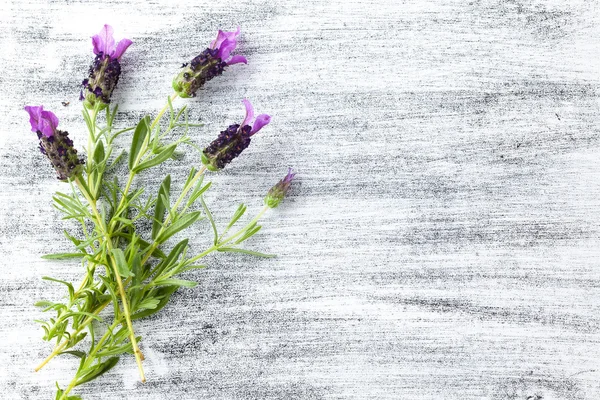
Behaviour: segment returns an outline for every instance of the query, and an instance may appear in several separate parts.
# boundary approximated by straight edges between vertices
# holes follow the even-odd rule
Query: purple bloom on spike
[[[206,49],[191,61],[189,65],[184,64],[182,71],[173,79],[173,88],[181,98],[195,97],[197,91],[208,81],[219,75],[221,75],[227,66],[239,63],[243,63],[248,64],[246,58],[240,55],[231,56],[231,52],[237,47],[237,38],[241,32],[239,26],[236,31],[228,32],[219,31],[216,39],[212,41],[210,47]]]
[[[100,110],[110,103],[110,98],[113,91],[117,84],[121,72],[120,59],[123,54],[132,43],[130,39],[123,39],[116,45],[113,35],[113,28],[109,25],[104,25],[100,33],[92,37],[93,50],[96,57],[89,70],[89,78],[82,81],[82,89],[80,95],[80,100],[83,100],[86,108],[91,109],[97,106]]]
[[[203,164],[211,171],[216,171],[223,168],[249,146],[252,136],[270,122],[271,117],[266,114],[262,114],[257,117],[251,125],[254,114],[253,108],[251,104],[248,100],[244,99],[243,102],[246,108],[246,116],[241,124],[230,125],[226,130],[220,132],[218,138],[211,143],[203,152],[202,159]]]
[[[29,114],[30,118],[31,130],[37,133],[39,141],[39,148],[42,154],[46,155],[55,169],[60,180],[66,181],[81,172],[83,161],[78,158],[77,151],[73,146],[72,140],[68,138],[68,132],[61,131],[57,129],[58,123],[58,118],[52,112],[43,110],[43,106],[26,106],[25,109]]]
[[[270,189],[264,200],[266,205],[271,208],[276,208],[284,198],[287,194],[290,188],[292,181],[296,174],[292,172],[292,168],[289,168],[287,175],[274,186]]]

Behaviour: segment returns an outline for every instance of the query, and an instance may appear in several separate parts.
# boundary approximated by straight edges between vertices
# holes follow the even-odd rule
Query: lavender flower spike
[[[296,174],[292,172],[292,168],[289,168],[287,175],[274,186],[270,189],[264,200],[266,205],[271,208],[276,208],[288,193],[292,181]]]
[[[189,64],[184,64],[183,68],[179,74],[174,78],[172,85],[177,94],[182,98],[195,97],[197,90],[201,88],[206,82],[221,74],[227,66],[239,63],[243,63],[248,64],[246,58],[240,55],[230,56],[231,52],[237,47],[237,38],[241,32],[239,26],[236,31],[228,32],[219,31],[216,39],[212,41],[210,47],[206,49],[196,57]]]
[[[132,43],[130,39],[122,39],[116,46],[113,36],[113,28],[109,25],[104,25],[100,33],[92,37],[93,50],[96,57],[89,70],[89,77],[82,82],[83,87],[80,94],[80,100],[84,100],[84,106],[89,109],[93,109],[97,106],[99,110],[105,108],[110,102],[110,98],[113,91],[117,84],[121,72],[120,59],[123,54]]]
[[[250,124],[254,116],[253,108],[251,104],[248,100],[244,99],[243,102],[246,108],[246,116],[242,123],[231,125],[225,130],[220,132],[218,138],[211,143],[203,152],[202,157],[202,162],[209,170],[214,171],[222,169],[235,158],[241,154],[243,150],[249,146],[251,140],[250,138],[262,128],[270,122],[271,117],[266,114],[262,114],[257,117],[251,127]]]
[[[68,138],[68,132],[58,130],[58,118],[52,112],[43,110],[43,106],[26,106],[25,109],[29,114],[30,118],[31,130],[36,133],[40,141],[39,146],[41,153],[47,156],[57,173],[59,180],[66,181],[81,173],[83,161],[77,157],[77,151],[73,146],[72,140]]]

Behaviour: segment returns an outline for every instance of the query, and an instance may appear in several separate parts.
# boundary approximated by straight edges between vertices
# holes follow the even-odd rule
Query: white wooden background
[[[169,93],[172,75],[211,41],[218,28],[243,27],[239,53],[247,55],[249,66],[237,65],[210,83],[197,99],[175,102],[189,105],[191,118],[207,123],[193,135],[201,147],[213,139],[220,129],[243,118],[242,97],[250,98],[257,111],[272,114],[272,123],[257,135],[250,148],[224,172],[211,176],[214,186],[207,198],[222,224],[242,200],[257,212],[265,192],[292,165],[300,174],[288,201],[266,217],[263,231],[248,246],[280,255],[271,261],[235,256],[209,257],[209,268],[189,276],[201,282],[197,288],[178,292],[161,315],[135,323],[145,352],[148,384],[138,384],[134,359],[126,356],[113,371],[78,391],[87,399],[456,399],[575,400],[600,398],[600,165],[599,80],[600,64],[600,6],[595,0],[301,0],[293,1],[263,0],[230,2],[166,0],[60,1],[4,0],[0,5],[0,398],[6,399],[50,399],[57,379],[64,388],[75,370],[73,358],[56,359],[38,374],[32,369],[50,350],[34,320],[45,316],[32,304],[40,298],[60,298],[63,288],[40,280],[45,274],[79,282],[81,269],[77,263],[43,261],[40,254],[70,250],[61,229],[69,227],[51,207],[51,195],[65,186],[55,180],[48,162],[38,153],[23,105],[40,103],[54,111],[79,146],[86,140],[77,89],[92,60],[90,37],[105,23],[113,24],[117,39],[127,37],[135,41],[122,60],[123,73],[113,100],[121,104],[120,126],[132,125],[146,112],[157,113]],[[166,167],[180,187],[190,166],[200,162],[192,150]],[[200,252],[209,241],[206,223],[193,229],[193,247]],[[154,189],[158,177],[146,175],[135,184]]]

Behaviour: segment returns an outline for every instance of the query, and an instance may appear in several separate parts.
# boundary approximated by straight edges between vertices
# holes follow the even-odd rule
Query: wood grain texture
[[[291,165],[299,170],[299,182],[284,205],[266,217],[264,231],[248,245],[280,256],[269,261],[237,256],[210,257],[208,270],[189,275],[201,283],[195,289],[180,291],[161,315],[138,322],[149,382],[138,384],[134,359],[125,357],[108,375],[80,389],[85,399],[435,399],[591,400],[600,398],[600,228],[600,135],[598,90],[600,66],[600,4],[596,1],[509,0],[469,1],[334,0],[209,2],[205,1],[62,1],[8,0],[0,4],[0,149],[0,307],[0,386],[6,399],[49,399],[55,380],[65,386],[75,370],[72,358],[57,359],[39,374],[32,367],[50,351],[33,319],[44,317],[32,304],[40,298],[58,299],[63,289],[40,280],[45,274],[78,281],[82,267],[74,263],[41,261],[40,254],[69,249],[61,230],[72,227],[51,208],[51,194],[62,187],[39,152],[22,106],[41,103],[55,111],[78,144],[86,140],[77,91],[92,59],[90,38],[106,21],[115,27],[116,36],[135,40],[123,61],[123,75],[113,99],[121,105],[120,126],[132,125],[146,112],[156,113],[165,101],[174,72],[208,44],[218,28],[243,27],[240,53],[248,55],[249,65],[232,67],[226,75],[209,83],[197,100],[175,102],[189,105],[191,118],[207,124],[195,134],[199,146],[208,143],[221,128],[243,117],[242,98],[251,98],[257,111],[273,114],[273,121],[231,167],[212,177],[214,190],[207,196],[223,223],[241,200],[257,211],[264,193]],[[190,166],[200,162],[192,150],[166,167],[180,187]],[[191,239],[198,252],[208,241],[208,227],[199,223]],[[159,177],[145,174],[135,184],[155,188]]]

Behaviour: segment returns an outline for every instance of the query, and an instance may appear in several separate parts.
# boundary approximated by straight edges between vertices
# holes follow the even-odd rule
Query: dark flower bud
[[[266,205],[271,208],[276,208],[284,198],[287,194],[291,185],[292,180],[296,174],[292,172],[292,168],[288,168],[288,174],[274,186],[270,189],[264,200]]]
[[[84,106],[89,109],[93,109],[97,107],[101,109],[105,108],[110,102],[110,97],[118,82],[121,71],[121,67],[119,62],[121,57],[132,42],[130,39],[122,39],[116,46],[113,36],[113,28],[109,25],[105,25],[99,34],[92,37],[92,40],[96,57],[89,70],[89,77],[82,82],[82,89],[80,93],[80,100],[84,100]]]
[[[68,132],[57,130],[58,119],[52,112],[43,110],[43,106],[26,106],[25,110],[29,113],[30,117],[31,130],[36,133],[40,141],[39,146],[41,153],[47,156],[57,173],[57,177],[62,181],[66,181],[81,173],[83,162],[77,155],[77,151],[73,146],[72,140],[68,136]]]
[[[271,117],[266,114],[259,115],[255,120],[252,126],[249,125],[254,115],[253,108],[250,102],[245,99],[244,102],[246,109],[246,116],[242,124],[237,124],[229,126],[226,130],[220,132],[219,136],[202,152],[202,162],[209,170],[214,171],[222,169],[235,158],[241,154],[243,150],[249,146],[251,140],[251,136],[258,132],[261,128],[269,123]]]
[[[182,69],[178,75],[174,78],[172,85],[177,94],[182,98],[195,97],[197,90],[201,88],[206,82],[223,73],[226,67],[238,63],[247,63],[246,58],[240,55],[230,57],[230,53],[236,48],[237,44],[236,39],[240,32],[239,26],[236,32],[224,32],[219,29],[217,37],[211,44],[211,47],[206,49],[192,60],[189,64],[183,64]]]

